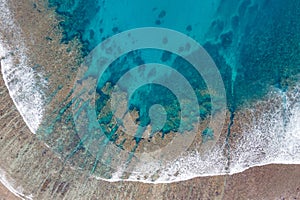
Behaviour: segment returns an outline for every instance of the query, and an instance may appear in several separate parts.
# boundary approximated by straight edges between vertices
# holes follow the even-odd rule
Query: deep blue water
[[[62,44],[77,38],[83,43],[82,54],[83,58],[99,44],[106,39],[120,32],[139,27],[162,27],[172,29],[183,33],[191,37],[204,47],[216,63],[223,79],[226,91],[227,105],[233,117],[235,111],[250,102],[263,98],[271,85],[283,91],[289,88],[293,83],[293,77],[300,73],[300,23],[299,0],[210,0],[189,0],[185,1],[175,0],[171,1],[163,0],[144,1],[134,0],[105,1],[101,0],[49,0],[50,7],[55,8],[57,13],[64,18],[60,25],[63,31]],[[106,128],[112,121],[113,113],[104,109],[105,105],[109,102],[110,95],[102,90],[107,82],[114,84],[128,71],[134,67],[145,63],[154,62],[170,65],[188,79],[193,89],[198,92],[197,99],[200,106],[199,113],[202,120],[211,114],[210,95],[201,93],[207,89],[202,77],[188,63],[178,56],[168,52],[162,52],[152,49],[145,49],[128,53],[114,61],[105,72],[103,77],[98,79],[97,92],[100,96],[96,101],[96,107],[99,117],[98,121],[112,141],[116,140],[118,136],[115,132],[119,125],[111,129]],[[129,111],[137,110],[140,114],[136,122],[143,127],[150,125],[149,108],[154,104],[161,104],[166,108],[167,116],[167,122],[161,130],[165,134],[177,130],[181,114],[179,103],[172,92],[158,85],[146,85],[135,92],[128,104]],[[208,129],[203,132],[204,138],[213,139],[213,132]],[[135,138],[137,145],[140,140],[138,132]],[[185,127],[189,130],[193,127]]]

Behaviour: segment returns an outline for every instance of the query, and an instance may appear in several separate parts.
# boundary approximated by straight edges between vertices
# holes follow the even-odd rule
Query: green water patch
[[[77,37],[83,44],[82,55],[86,55],[104,40],[120,32],[134,28],[155,26],[168,28],[179,31],[194,39],[201,44],[213,59],[221,74],[226,90],[228,108],[231,114],[228,129],[227,142],[231,133],[230,129],[234,122],[235,111],[250,103],[264,98],[272,87],[282,91],[288,90],[290,86],[299,80],[292,78],[300,74],[300,14],[299,9],[300,1],[296,0],[283,1],[279,0],[247,0],[183,1],[176,0],[172,1],[123,1],[75,0],[71,1],[49,0],[49,5],[56,8],[57,13],[63,20],[60,24],[63,31],[62,43],[66,43]],[[129,138],[124,137],[119,130],[123,125],[123,119],[114,119],[114,110],[110,110],[111,96],[114,87],[125,74],[136,67],[149,63],[159,63],[167,65],[181,74],[187,79],[196,94],[199,107],[199,115],[202,120],[206,119],[211,113],[211,99],[205,83],[202,78],[194,68],[182,58],[169,52],[151,49],[142,49],[125,54],[115,60],[105,71],[102,77],[96,77],[92,71],[86,73],[85,79],[92,78],[98,80],[96,91],[96,110],[98,122],[105,134],[105,138],[99,138],[103,143],[102,148],[109,142],[114,142],[120,149],[124,149],[124,144],[130,140],[134,141],[128,160],[134,157],[134,153],[137,149],[147,126],[152,124],[154,130],[162,130],[162,139],[171,132],[178,131],[179,123],[182,116],[187,114],[181,112],[179,102],[171,91],[158,85],[146,85],[136,90],[126,103],[126,108],[139,127]],[[65,115],[73,102],[69,100],[52,115],[43,139],[54,145],[59,153],[70,155],[66,158],[76,157],[77,152],[82,151],[83,146],[74,132],[72,138],[67,144],[62,136],[58,136],[54,130],[59,129],[52,124],[66,120],[67,124],[72,122],[71,117]],[[209,128],[201,131],[203,143],[214,139],[215,132]],[[103,152],[101,148],[96,157],[91,171],[96,172],[98,163],[101,158]],[[161,114],[157,116],[151,113],[151,106],[158,104],[163,106],[156,109],[162,109]],[[149,71],[141,67],[142,74],[154,75],[165,74],[161,71]],[[127,84],[121,85],[120,90],[125,93],[132,83],[128,80]],[[188,131],[193,128],[190,123],[185,127]],[[83,140],[92,140],[90,135]],[[136,74],[131,74],[130,80],[134,78]],[[229,153],[230,147],[228,141],[227,148]],[[168,123],[161,124],[161,120]],[[154,117],[157,121],[151,122]]]
[[[134,121],[139,126],[143,127],[152,126],[152,134],[158,131],[162,131],[162,137],[171,132],[177,132],[181,122],[184,131],[189,131],[193,129],[193,124],[197,122],[197,114],[202,121],[211,114],[211,99],[204,81],[198,71],[189,63],[181,57],[165,51],[163,52],[152,49],[145,49],[143,50],[134,51],[122,56],[113,62],[104,72],[98,81],[96,92],[96,110],[99,122],[104,130],[110,130],[108,127],[113,127],[116,123],[120,123],[123,119],[116,119],[113,117],[114,113],[109,104],[112,97],[113,88],[124,75],[138,66],[137,74],[132,73],[127,76],[120,86],[120,90],[127,94],[127,89],[132,87],[137,81],[135,77],[153,77],[165,79],[169,79],[174,82],[179,81],[173,79],[173,73],[169,74],[165,72],[154,70],[149,70],[144,63],[166,63],[173,70],[181,74],[191,86],[197,98],[197,102],[199,106],[199,113],[191,114],[189,110],[182,113],[180,103],[177,96],[171,90],[164,86],[157,84],[148,84],[138,88],[131,96],[126,96],[127,101],[125,103],[127,108],[127,112],[137,112],[138,116]],[[158,120],[153,124],[150,119],[150,110],[152,106],[157,104],[161,105],[166,113],[166,122],[162,127]],[[189,102],[189,94],[183,90],[178,95],[183,96],[183,99]],[[116,134],[113,138],[118,139],[117,132],[114,133]],[[135,141],[139,142],[139,137],[135,137]],[[91,72],[86,73],[88,78]],[[105,131],[107,135],[112,133]],[[184,117],[185,121],[180,120]],[[154,116],[155,119],[160,116]]]

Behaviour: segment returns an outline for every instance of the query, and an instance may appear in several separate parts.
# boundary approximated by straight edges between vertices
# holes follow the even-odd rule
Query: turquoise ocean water
[[[82,57],[86,56],[103,41],[121,32],[142,27],[158,27],[171,29],[183,33],[197,41],[207,51],[214,61],[222,77],[226,93],[227,106],[233,121],[235,112],[264,97],[272,87],[284,92],[297,83],[296,77],[300,72],[300,20],[300,0],[211,0],[195,1],[191,0],[183,1],[175,0],[171,1],[163,0],[144,1],[132,0],[118,0],[114,1],[102,0],[49,0],[49,6],[64,18],[60,25],[63,32],[62,43],[67,43],[76,38],[82,43]],[[113,112],[107,110],[107,105],[110,101],[110,94],[107,90],[107,82],[114,86],[125,73],[137,66],[147,63],[159,63],[171,66],[186,78],[197,93],[200,119],[206,119],[211,113],[211,95],[204,92],[208,89],[203,78],[185,60],[171,52],[154,49],[142,49],[127,53],[114,61],[105,71],[103,76],[97,80],[97,87],[96,110],[99,123],[110,142],[117,141],[119,136],[118,129],[121,123],[113,124]],[[144,85],[134,92],[127,106],[130,112],[137,111],[139,115],[135,120],[143,129],[138,129],[132,138],[135,142],[128,159],[129,163],[141,140],[146,127],[151,123],[150,110],[151,105],[160,104],[166,109],[166,124],[157,127],[163,133],[162,138],[168,133],[178,131],[181,115],[180,104],[172,92],[160,85]],[[213,133],[209,128],[202,132],[204,139],[213,139]],[[188,124],[183,128],[188,131],[193,129],[193,125]],[[123,149],[121,141],[118,146]],[[87,72],[85,78],[90,77]]]
[[[180,1],[127,1],[123,0],[117,1],[83,1],[77,0],[69,1],[49,0],[50,6],[55,7],[58,14],[63,15],[65,20],[60,24],[64,31],[62,42],[67,42],[78,37],[84,46],[82,50],[84,56],[105,39],[118,33],[126,30],[143,27],[162,27],[172,29],[188,35],[204,46],[214,60],[220,71],[225,84],[229,106],[234,109],[245,101],[262,97],[265,93],[268,86],[272,85],[284,90],[287,86],[285,80],[299,73],[299,58],[295,55],[299,54],[299,14],[298,9],[299,1],[293,0],[284,1],[274,0],[264,0],[260,1],[252,0],[230,0],[196,1],[189,0],[184,2]],[[139,56],[134,62],[139,64],[144,63],[148,60],[159,60],[159,55],[150,53],[143,58]],[[124,71],[121,67],[120,74]],[[165,59],[162,57],[160,63]],[[168,55],[164,55],[167,60]]]

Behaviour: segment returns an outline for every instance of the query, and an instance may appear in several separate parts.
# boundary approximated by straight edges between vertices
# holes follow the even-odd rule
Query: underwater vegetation
[[[281,1],[277,0],[245,0],[183,1],[176,0],[172,1],[118,1],[117,5],[114,1],[94,0],[72,0],[67,1],[59,0],[49,0],[49,7],[54,9],[63,20],[60,24],[63,33],[62,44],[77,38],[82,44],[82,57],[86,56],[98,45],[106,39],[123,31],[143,27],[162,27],[172,29],[185,34],[200,43],[213,59],[222,77],[226,91],[227,107],[231,115],[228,134],[233,121],[235,111],[263,98],[272,86],[284,92],[297,81],[293,78],[300,73],[300,34],[300,13],[295,8],[300,6],[300,2],[296,0]],[[171,52],[154,49],[140,49],[125,54],[115,60],[104,72],[102,77],[92,77],[87,72],[85,79],[93,78],[97,80],[95,107],[98,121],[108,140],[117,144],[119,148],[130,148],[132,153],[128,155],[128,160],[132,159],[137,150],[147,126],[151,125],[150,107],[157,104],[162,105],[166,114],[166,124],[152,127],[149,142],[158,131],[162,140],[168,134],[178,132],[180,121],[182,115],[180,105],[174,94],[168,89],[156,84],[149,84],[139,88],[132,95],[126,105],[131,117],[144,129],[138,129],[134,135],[126,135],[121,129],[123,119],[115,119],[114,111],[109,109],[111,95],[113,88],[124,75],[137,66],[141,66],[148,63],[158,63],[170,66],[184,76],[189,82],[196,94],[199,107],[199,115],[202,121],[212,114],[211,95],[207,91],[206,83],[198,72],[183,58]],[[66,157],[70,159],[76,152],[85,148],[82,142],[74,135],[74,142],[70,145],[74,151]],[[202,143],[215,139],[214,131],[207,126],[202,132]],[[65,108],[56,113],[59,120],[65,117],[66,110],[75,102],[67,98],[69,102]],[[158,75],[161,71],[150,71],[142,68],[141,74]],[[54,128],[50,126],[47,135],[41,137],[49,141]],[[193,124],[185,126],[187,131],[192,130]],[[97,170],[98,159],[93,167],[93,172]],[[63,142],[58,138],[59,144],[55,146],[62,146]],[[129,141],[131,147],[125,147]],[[57,151],[63,152],[64,147]],[[124,88],[130,87],[124,84]]]

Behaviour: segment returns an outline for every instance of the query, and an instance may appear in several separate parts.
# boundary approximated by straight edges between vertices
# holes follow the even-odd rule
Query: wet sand
[[[0,199],[3,200],[14,200],[21,199],[17,197],[12,193],[3,185],[1,183],[0,188]]]
[[[64,197],[67,199],[295,199],[300,198],[300,166],[294,165],[270,165],[252,168],[244,172],[230,176],[201,177],[186,181],[169,184],[148,184],[128,182],[110,183],[88,178],[66,166],[38,140],[29,131],[9,96],[1,76],[0,81],[1,104],[0,102],[1,122],[0,139],[1,147],[1,168],[4,164],[11,169],[7,169],[15,180],[20,180],[15,186],[22,185],[25,195],[33,195],[35,199],[60,199]],[[2,186],[0,197],[3,199],[17,199]]]
[[[15,180],[14,187],[26,196],[32,195],[34,199],[156,199],[279,199],[295,199],[300,198],[300,166],[294,165],[270,165],[252,168],[242,173],[224,176],[201,177],[186,181],[168,184],[149,184],[133,182],[120,182],[110,183],[90,177],[86,171],[75,170],[70,164],[64,162],[45,145],[30,132],[12,101],[5,86],[1,75],[0,80],[0,122],[0,168],[7,172],[10,179]],[[21,0],[11,4],[23,32],[23,37],[32,42],[27,42],[31,53],[32,60],[42,66],[49,66],[41,69],[52,75],[49,79],[53,83],[48,91],[53,92],[59,85],[65,83],[67,78],[70,84],[66,86],[58,93],[55,101],[51,102],[51,107],[60,106],[60,100],[64,98],[72,86],[71,82],[73,76],[71,67],[74,62],[74,56],[78,53],[76,50],[77,44],[59,45],[61,35],[57,34],[57,20],[51,11],[45,10],[43,1],[29,1]],[[13,195],[0,186],[0,199],[13,199]],[[67,48],[71,48],[68,54],[65,53]],[[46,36],[51,37],[51,41],[47,40]],[[33,11],[33,2],[36,6]],[[58,76],[64,74],[66,76]]]

